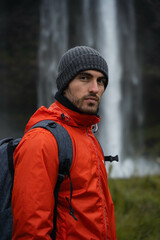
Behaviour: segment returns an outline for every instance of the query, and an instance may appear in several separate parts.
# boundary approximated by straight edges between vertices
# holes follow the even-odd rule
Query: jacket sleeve
[[[50,132],[44,129],[33,129],[24,136],[17,148],[14,155],[14,162],[15,172],[12,196],[13,227],[13,233],[12,240],[30,240],[34,239],[49,240],[53,227],[54,194],[54,189],[57,179],[59,163],[58,156],[58,149],[57,144],[55,139]]]

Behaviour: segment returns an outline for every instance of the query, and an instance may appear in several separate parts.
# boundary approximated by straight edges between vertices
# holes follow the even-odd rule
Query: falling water
[[[107,61],[109,69],[109,85],[104,95],[102,104],[103,108],[103,117],[101,130],[100,139],[102,146],[106,153],[113,155],[117,154],[121,156],[121,148],[122,150],[121,141],[121,129],[122,129],[120,109],[121,93],[121,88],[120,84],[121,76],[121,67],[119,53],[118,38],[118,34],[116,30],[117,28],[116,23],[117,25],[116,16],[116,4],[115,0],[109,1],[111,0],[100,0],[100,15],[102,18],[100,23],[103,30],[101,38],[99,39],[99,43],[101,47],[100,50],[103,54]]]
[[[119,38],[117,28],[118,30],[117,23],[117,8],[115,0],[109,1],[111,0],[101,0],[100,3],[100,10],[99,8],[101,18],[100,21],[101,28],[103,29],[102,35],[99,41],[100,46],[103,46],[100,49],[107,61],[109,69],[109,85],[104,95],[102,105],[103,109],[103,113],[102,124],[100,130],[100,141],[106,155],[117,155],[118,153],[120,160],[122,155],[122,129],[121,106],[121,98],[122,100],[121,91],[121,80],[122,66],[120,61],[119,42]],[[112,174],[117,176],[118,172],[114,173],[114,169],[112,169]]]
[[[40,31],[39,54],[39,70],[38,93],[38,104],[39,106],[43,105],[48,106],[53,102],[54,95],[56,90],[55,81],[53,80],[56,77],[57,63],[60,57],[67,49],[68,40],[67,25],[67,10],[66,1],[64,0],[59,1],[55,0],[43,0],[41,5],[40,14],[40,27],[41,31]]]

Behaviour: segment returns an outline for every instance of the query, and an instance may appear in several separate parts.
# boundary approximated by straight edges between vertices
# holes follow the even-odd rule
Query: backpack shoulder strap
[[[54,191],[55,204],[54,211],[54,218],[53,220],[54,228],[51,234],[51,238],[54,239],[56,239],[57,219],[57,213],[58,195],[59,189],[62,182],[65,176],[68,175],[70,178],[70,173],[69,173],[72,162],[73,154],[73,148],[72,141],[69,134],[65,128],[56,122],[55,122],[51,120],[43,120],[34,125],[31,129],[39,127],[42,128],[49,130],[54,136],[57,142],[58,147],[59,167],[58,177],[56,185]],[[72,188],[71,190],[71,196],[72,194]]]
[[[63,126],[54,121],[50,120],[43,120],[34,125],[30,130],[34,128],[38,128],[38,127],[46,129],[52,133],[55,138],[57,142],[58,148],[59,166],[59,174],[63,174],[64,168],[65,164],[66,166],[65,160],[67,159],[69,160],[68,167],[70,171],[70,168],[72,163],[73,153],[73,148],[72,141],[68,132]]]

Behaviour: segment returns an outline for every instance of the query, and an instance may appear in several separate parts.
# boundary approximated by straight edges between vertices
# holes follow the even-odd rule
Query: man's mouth
[[[98,97],[89,96],[85,98],[86,101],[93,104],[97,103],[99,99],[98,98]]]

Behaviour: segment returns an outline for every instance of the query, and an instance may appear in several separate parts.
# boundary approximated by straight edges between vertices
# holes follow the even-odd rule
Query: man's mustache
[[[86,100],[87,99],[93,99],[98,102],[99,101],[99,97],[95,94],[89,94],[84,97],[82,98]]]

